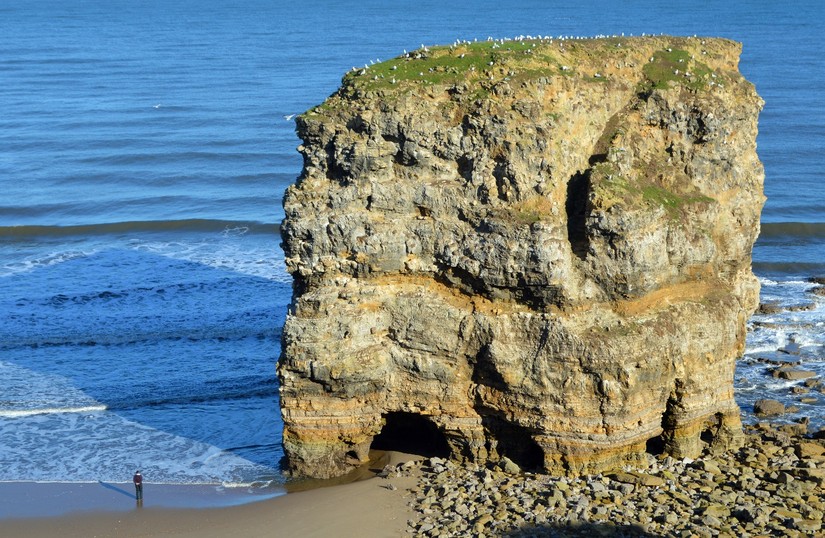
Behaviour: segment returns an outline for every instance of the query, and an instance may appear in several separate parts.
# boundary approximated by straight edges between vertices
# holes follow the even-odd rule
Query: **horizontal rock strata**
[[[614,39],[489,41],[423,49],[346,75],[340,91],[296,120],[305,164],[299,180],[286,191],[282,232],[288,270],[294,278],[294,298],[284,329],[279,373],[287,464],[296,475],[337,476],[366,461],[370,447],[420,445],[425,450],[479,463],[505,456],[525,467],[566,474],[593,472],[644,459],[646,451],[660,450],[677,457],[696,456],[707,443],[720,450],[739,444],[741,426],[732,386],[735,358],[743,351],[746,319],[758,305],[758,283],[750,270],[751,249],[759,229],[763,171],[754,149],[761,98],[736,69],[741,46],[723,39],[651,37]]]

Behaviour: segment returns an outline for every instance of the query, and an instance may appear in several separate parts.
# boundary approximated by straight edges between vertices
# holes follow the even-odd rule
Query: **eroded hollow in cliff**
[[[665,440],[662,434],[661,434],[647,440],[646,445],[646,452],[653,456],[657,456],[661,455],[665,453]]]
[[[373,440],[370,448],[380,450],[390,450],[421,455],[427,457],[448,457],[450,453],[450,448],[442,431],[427,417],[415,413],[403,412],[391,412],[383,415],[384,426],[379,434]]]
[[[676,425],[675,413],[678,402],[675,392],[667,400],[664,411],[662,412],[661,425],[661,433],[658,435],[647,440],[646,445],[646,452],[651,455],[656,456],[670,453],[673,447],[673,438]],[[677,385],[681,387],[681,382],[677,380]]]
[[[572,251],[580,259],[584,260],[588,250],[588,241],[586,231],[586,224],[588,193],[590,186],[590,170],[574,174],[567,183],[566,202],[565,206],[567,219],[567,232]]]
[[[544,468],[544,452],[534,440],[527,429],[497,416],[488,415],[482,418],[482,423],[488,435],[494,442],[493,451],[500,457],[507,457],[523,469],[528,470],[538,470]]]
[[[700,434],[700,439],[706,446],[713,446],[719,437],[724,425],[724,417],[721,413],[717,413],[710,417],[706,420],[703,428]]]

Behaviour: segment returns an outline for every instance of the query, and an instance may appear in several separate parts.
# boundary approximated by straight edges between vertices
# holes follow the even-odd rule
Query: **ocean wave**
[[[62,408],[58,407],[34,409],[14,410],[0,410],[0,417],[13,418],[28,417],[38,415],[64,414],[71,413],[89,413],[106,411],[108,406],[102,405],[96,405],[94,406],[70,407]]]
[[[760,238],[766,239],[771,238],[778,238],[791,237],[812,240],[825,239],[825,222],[768,222],[761,224]]]
[[[159,397],[142,397],[138,395],[131,395],[129,399],[118,402],[112,401],[105,409],[114,412],[139,410],[169,406],[188,406],[198,404],[210,404],[210,403],[273,397],[278,394],[278,383],[273,379],[256,382],[257,386],[245,387],[229,387],[222,391],[210,393],[171,394]]]
[[[0,239],[9,240],[27,240],[37,237],[61,237],[103,235],[113,235],[129,233],[164,232],[211,232],[235,235],[242,229],[244,233],[276,235],[280,233],[280,225],[255,222],[232,221],[213,219],[183,219],[181,220],[146,221],[132,221],[62,226],[44,225],[34,225],[6,226],[0,227]]]
[[[766,261],[762,262],[754,261],[752,264],[753,271],[759,276],[775,275],[779,274],[786,275],[809,275],[818,275],[825,272],[825,262],[792,262],[788,261],[768,262]]]
[[[227,489],[243,489],[266,490],[275,487],[281,487],[282,481],[273,479],[271,480],[261,480],[238,482],[225,481],[221,483],[221,487]],[[266,498],[274,498],[286,494],[285,490],[281,490],[269,494]]]
[[[124,153],[113,155],[91,156],[78,159],[79,163],[101,166],[114,165],[118,166],[140,164],[160,164],[186,162],[204,162],[208,163],[217,162],[221,163],[236,162],[265,162],[271,158],[271,154],[263,152],[217,152],[195,151],[180,151],[176,152],[169,151],[160,153],[151,153],[147,152],[139,153]]]

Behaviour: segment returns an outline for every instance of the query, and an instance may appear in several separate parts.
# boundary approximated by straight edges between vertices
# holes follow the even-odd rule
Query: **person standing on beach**
[[[136,492],[136,500],[140,503],[143,499],[143,495],[142,482],[143,478],[140,471],[141,470],[137,470],[133,477],[133,481],[135,486]]]

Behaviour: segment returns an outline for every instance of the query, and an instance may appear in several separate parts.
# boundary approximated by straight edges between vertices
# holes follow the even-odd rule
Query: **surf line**
[[[98,405],[96,406],[90,406],[67,408],[45,408],[37,409],[15,410],[0,410],[0,417],[7,417],[12,418],[33,416],[43,414],[54,414],[77,413],[99,412],[108,410],[106,405]]]

